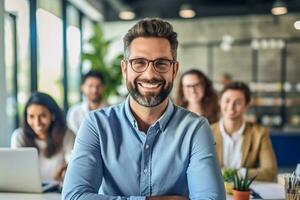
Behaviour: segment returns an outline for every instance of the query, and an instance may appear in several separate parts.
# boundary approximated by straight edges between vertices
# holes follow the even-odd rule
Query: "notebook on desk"
[[[39,162],[38,153],[35,148],[19,148],[15,149],[5,148],[0,148],[0,192],[21,192],[40,193],[48,191],[53,188],[58,186],[59,182],[53,182],[45,184],[42,184],[39,167]]]

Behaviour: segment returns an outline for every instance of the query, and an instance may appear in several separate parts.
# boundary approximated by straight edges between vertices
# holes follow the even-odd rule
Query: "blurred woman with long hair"
[[[67,128],[65,117],[62,110],[59,107],[53,98],[47,94],[39,92],[35,92],[30,97],[26,104],[24,112],[24,119],[22,128],[15,129],[11,139],[11,148],[26,147],[35,147],[39,153],[40,169],[42,181],[59,180],[63,179],[65,169],[73,147],[75,136],[73,132]]]
[[[185,72],[181,75],[177,92],[175,100],[176,104],[189,110],[201,116],[206,117],[211,124],[218,121],[219,117],[218,96],[216,92],[213,87],[212,81],[202,72],[196,69],[192,69]]]

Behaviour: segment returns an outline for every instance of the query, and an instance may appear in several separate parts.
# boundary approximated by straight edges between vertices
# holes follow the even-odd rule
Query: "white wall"
[[[4,146],[5,142],[7,139],[7,122],[6,117],[7,119],[6,112],[6,84],[4,58],[4,1],[2,0],[0,2],[0,147]]]

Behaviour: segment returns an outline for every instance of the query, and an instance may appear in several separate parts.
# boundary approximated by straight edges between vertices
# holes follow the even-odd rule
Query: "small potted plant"
[[[246,169],[246,172],[244,177],[239,175],[237,171],[234,175],[233,183],[234,182],[233,194],[234,200],[249,200],[250,198],[250,192],[251,194],[250,186],[252,182],[253,182],[256,177],[255,175],[252,179],[248,179],[248,169]]]
[[[236,169],[227,168],[223,168],[222,170],[222,174],[224,182],[225,190],[227,194],[232,194],[232,190],[234,186],[233,182],[234,178],[234,174],[236,173]]]

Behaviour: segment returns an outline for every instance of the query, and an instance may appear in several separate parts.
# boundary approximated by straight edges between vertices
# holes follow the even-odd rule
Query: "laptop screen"
[[[35,148],[19,148],[15,149],[5,148],[0,148],[0,191],[11,192],[36,192],[38,193],[43,192],[40,174],[39,166],[38,153]]]

